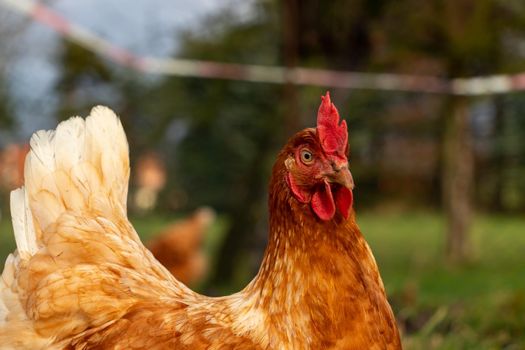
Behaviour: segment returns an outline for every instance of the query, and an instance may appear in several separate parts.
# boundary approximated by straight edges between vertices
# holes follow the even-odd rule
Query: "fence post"
[[[474,164],[473,147],[470,117],[470,101],[468,97],[462,96],[451,96],[446,123],[444,139],[443,180],[443,202],[446,214],[446,254],[449,262],[463,262],[468,259],[470,251],[470,244],[469,233],[472,216],[472,193],[474,178]]]

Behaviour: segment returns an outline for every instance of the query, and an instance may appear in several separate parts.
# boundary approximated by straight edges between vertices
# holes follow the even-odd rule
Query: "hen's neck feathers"
[[[333,339],[341,337],[348,328],[348,318],[356,306],[351,304],[352,299],[361,295],[366,296],[366,289],[383,289],[374,259],[355,222],[354,213],[346,221],[339,213],[330,221],[321,221],[316,217],[307,204],[300,203],[292,196],[285,179],[286,169],[284,162],[290,151],[286,149],[281,152],[274,167],[270,187],[269,203],[270,215],[269,242],[258,275],[243,292],[254,308],[262,310],[266,313],[267,324],[283,337],[279,342],[289,344],[293,349],[305,345],[294,343],[300,339],[315,339],[326,338],[326,332],[333,332]]]

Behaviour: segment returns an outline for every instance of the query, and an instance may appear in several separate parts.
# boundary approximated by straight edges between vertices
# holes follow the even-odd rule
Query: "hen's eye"
[[[313,156],[312,152],[306,149],[305,149],[300,152],[301,160],[304,164],[311,164],[313,161]]]

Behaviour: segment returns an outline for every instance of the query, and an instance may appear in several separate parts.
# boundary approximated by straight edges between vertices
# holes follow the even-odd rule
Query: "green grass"
[[[438,215],[431,213],[390,214],[364,213],[359,216],[358,221],[375,255],[395,312],[404,329],[405,349],[525,349],[525,218],[497,216],[480,216],[476,219],[471,233],[472,245],[472,260],[462,266],[452,266],[446,263],[444,256],[444,220]]]
[[[7,255],[15,249],[15,245],[12,228],[10,219],[10,217],[8,221],[5,215],[0,218],[0,259],[2,268],[3,270],[3,263],[6,259]]]
[[[366,212],[358,214],[358,221],[376,257],[389,297],[402,328],[405,349],[525,349],[525,218],[502,216],[477,216],[472,231],[472,260],[463,266],[451,266],[444,260],[444,219],[436,213],[422,212],[402,213]],[[170,223],[174,219],[162,216],[152,216],[145,218],[136,218],[132,220],[137,231],[146,239]],[[0,260],[4,260],[6,255],[14,249],[14,244],[9,221],[3,219],[0,223]],[[205,248],[211,256],[215,256],[227,225],[225,220],[221,220],[213,227]]]
[[[525,248],[525,219],[509,217],[477,217],[471,234],[472,248],[472,258],[470,262],[460,267],[452,267],[445,263],[444,254],[443,219],[435,214],[424,213],[408,214],[388,214],[366,213],[359,216],[358,222],[373,251],[382,272],[387,290],[398,291],[411,283],[416,283],[425,291],[420,297],[447,302],[460,297],[466,298],[489,294],[504,289],[525,288]]]

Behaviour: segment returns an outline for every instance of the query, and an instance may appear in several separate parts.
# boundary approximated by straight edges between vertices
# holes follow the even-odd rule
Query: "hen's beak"
[[[329,183],[339,184],[339,185],[343,186],[352,191],[354,187],[354,183],[353,178],[348,168],[348,163],[343,164],[338,166],[337,164],[333,163],[332,166],[332,171],[331,171],[325,175]]]

